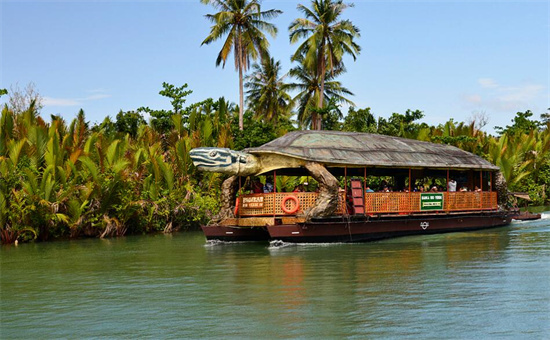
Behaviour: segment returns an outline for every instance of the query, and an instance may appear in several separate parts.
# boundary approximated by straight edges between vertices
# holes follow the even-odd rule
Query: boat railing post
[[[483,178],[482,180],[483,175],[483,171],[481,169],[480,171],[480,209],[483,210]]]
[[[409,169],[409,178],[408,183],[409,181],[408,190],[408,214],[411,214],[412,208],[412,204],[411,189],[412,171],[410,167]]]
[[[363,189],[363,198],[364,196],[363,203],[363,210],[365,214],[367,213],[366,208],[366,186],[367,174],[367,170],[365,166],[364,170],[364,174]]]
[[[444,198],[444,203],[446,206],[447,207],[446,212],[449,213],[450,208],[449,199],[450,201],[449,183],[450,178],[449,173],[449,169],[447,169],[447,175],[446,184],[447,190],[445,191],[447,196],[445,200]]]
[[[348,215],[349,215],[349,212],[347,206],[347,165],[344,169],[344,204],[345,214]]]
[[[274,170],[273,175],[274,180],[273,187],[273,215],[274,219],[273,223],[275,223],[276,211],[276,203],[277,187],[276,182],[276,170]]]

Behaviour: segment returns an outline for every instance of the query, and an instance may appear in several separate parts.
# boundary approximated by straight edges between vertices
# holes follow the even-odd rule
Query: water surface
[[[550,213],[546,212],[540,221],[516,222],[508,227],[475,232],[406,237],[364,244],[300,245],[273,247],[263,243],[207,244],[200,232],[122,238],[107,240],[94,239],[8,246],[0,248],[0,338],[188,338],[211,337],[242,338],[317,338],[321,337],[376,338],[480,338],[539,339],[550,338]]]

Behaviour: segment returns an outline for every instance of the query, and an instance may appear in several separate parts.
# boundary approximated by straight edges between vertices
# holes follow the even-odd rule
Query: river
[[[172,235],[135,236],[108,240],[94,239],[3,246],[0,250],[0,335],[1,339],[86,338],[358,338],[550,339],[550,212],[546,212],[540,221],[514,222],[508,227],[473,232],[407,237],[362,244],[296,245],[273,247],[263,243],[207,244],[200,232],[177,233]]]

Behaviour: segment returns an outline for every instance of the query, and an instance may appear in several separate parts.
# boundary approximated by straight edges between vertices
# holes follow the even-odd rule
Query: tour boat
[[[240,241],[278,240],[299,243],[318,242],[359,242],[399,236],[464,231],[505,226],[510,223],[512,214],[498,205],[506,196],[506,186],[498,167],[480,157],[452,146],[375,134],[328,131],[294,131],[259,147],[238,151],[220,148],[198,148],[191,150],[190,156],[198,170],[219,172],[230,175],[222,185],[221,210],[217,217],[202,229],[208,240]],[[259,176],[277,182],[277,176],[308,176],[318,183],[317,190],[312,190],[307,184],[304,192],[279,192],[275,184],[273,192],[257,193],[246,193],[242,185]],[[381,182],[381,178],[393,184],[394,190],[368,190],[367,185]],[[440,184],[436,191],[416,191],[418,184]]]

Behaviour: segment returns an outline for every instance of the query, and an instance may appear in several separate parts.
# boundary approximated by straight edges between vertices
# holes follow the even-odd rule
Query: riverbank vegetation
[[[58,115],[46,116],[42,111],[41,97],[32,85],[24,90],[0,90],[0,97],[10,96],[2,109],[0,121],[0,234],[2,243],[35,239],[41,240],[82,237],[103,237],[191,228],[208,221],[219,208],[221,175],[196,171],[189,157],[189,149],[201,146],[227,147],[237,150],[261,145],[296,129],[320,129],[376,133],[452,145],[481,156],[499,166],[511,190],[529,192],[535,205],[548,202],[550,195],[550,113],[543,113],[537,121],[532,111],[518,112],[510,125],[496,128],[496,136],[483,132],[487,117],[479,114],[465,123],[451,119],[444,124],[433,126],[421,121],[424,115],[420,110],[392,113],[389,117],[377,116],[368,108],[356,108],[349,97],[354,94],[336,79],[346,71],[342,59],[345,54],[356,58],[361,49],[354,41],[360,30],[347,20],[341,20],[342,11],[351,6],[337,0],[313,0],[310,7],[297,5],[306,18],[295,19],[289,28],[291,43],[298,43],[291,70],[284,74],[279,61],[269,54],[267,41],[261,30],[275,36],[277,28],[265,21],[279,14],[278,10],[261,11],[258,1],[201,1],[207,4],[214,3],[221,12],[206,16],[214,24],[203,44],[209,44],[235,29],[236,34],[229,34],[215,63],[224,64],[232,49],[236,55],[235,66],[239,73],[240,106],[222,98],[210,98],[187,105],[186,100],[191,91],[186,83],[181,86],[163,83],[159,94],[171,102],[170,110],[136,106],[134,111],[121,111],[112,118],[108,116],[101,122],[90,123],[81,109],[70,123]],[[241,19],[252,20],[258,27],[246,26],[256,35],[248,35],[240,29]],[[250,61],[259,59],[245,76]],[[341,104],[349,106],[347,114],[342,113]]]
[[[205,222],[218,210],[219,189],[223,178],[218,174],[195,171],[188,153],[191,148],[202,146],[226,147],[236,149],[260,145],[297,128],[297,124],[286,115],[279,116],[276,125],[268,119],[256,119],[251,109],[244,114],[245,131],[238,128],[238,108],[224,99],[209,99],[184,107],[184,96],[178,96],[187,88],[164,84],[162,94],[172,100],[173,109],[164,111],[141,108],[134,112],[119,112],[113,120],[108,117],[99,124],[89,124],[82,109],[70,124],[59,116],[51,115],[48,122],[40,115],[35,97],[22,112],[8,105],[3,106],[0,122],[0,220],[2,243],[10,243],[16,240],[68,238],[91,236],[107,237],[196,227]],[[393,113],[389,118],[375,117],[368,108],[360,109],[351,107],[343,120],[335,119],[330,111],[323,115],[324,124],[335,130],[378,133],[453,145],[481,156],[500,166],[511,191],[528,191],[536,204],[543,204],[550,196],[550,121],[534,120],[530,111],[518,112],[511,125],[498,129],[499,134],[493,137],[476,127],[476,122],[456,122],[452,120],[434,127],[422,122],[423,112],[409,110],[403,114]],[[144,119],[143,112],[149,112],[149,122]]]

